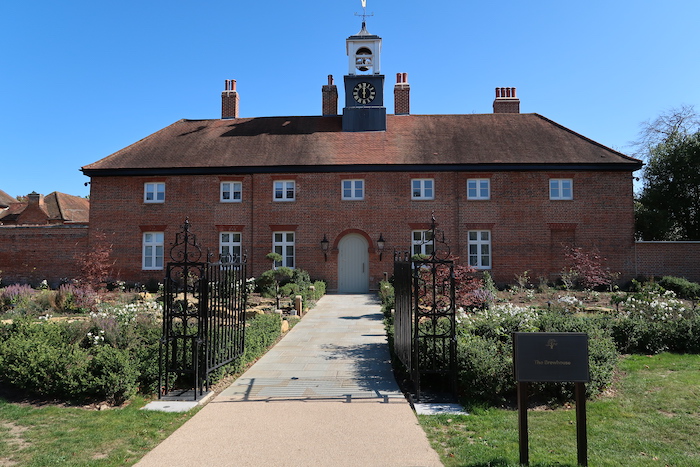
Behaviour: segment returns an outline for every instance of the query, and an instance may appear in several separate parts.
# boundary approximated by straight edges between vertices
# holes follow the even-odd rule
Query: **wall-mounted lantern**
[[[321,248],[323,252],[324,256],[324,260],[327,261],[327,255],[329,247],[329,242],[326,236],[326,234],[324,234],[324,236],[320,243],[321,244]]]
[[[385,241],[382,234],[380,232],[380,236],[377,242],[377,248],[379,252],[379,257],[380,261],[382,261],[382,257],[385,246]]]

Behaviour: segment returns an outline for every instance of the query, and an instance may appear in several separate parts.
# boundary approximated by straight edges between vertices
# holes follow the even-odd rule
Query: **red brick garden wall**
[[[682,277],[694,282],[700,282],[700,242],[636,242],[637,275],[648,277],[668,275]]]
[[[45,279],[51,286],[57,286],[61,280],[65,278],[72,279],[78,275],[79,269],[75,258],[76,254],[86,251],[88,238],[88,226],[84,224],[75,224],[71,225],[9,226],[0,226],[0,274],[3,284],[22,283],[27,283],[35,286]]]

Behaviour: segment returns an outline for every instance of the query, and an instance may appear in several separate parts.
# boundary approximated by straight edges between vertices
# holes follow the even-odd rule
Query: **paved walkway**
[[[368,295],[327,295],[272,349],[236,381],[157,447],[143,458],[138,466],[184,466],[201,465],[240,466],[280,466],[377,467],[441,466],[438,455],[431,447],[412,410],[393,378],[379,304],[375,297]]]

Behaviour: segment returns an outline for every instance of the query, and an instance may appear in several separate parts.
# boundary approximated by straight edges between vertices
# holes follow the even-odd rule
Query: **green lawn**
[[[665,354],[650,356],[629,356],[620,361],[620,376],[611,393],[587,404],[589,452],[588,457],[590,466],[700,466],[700,355]],[[138,397],[126,408],[99,411],[53,406],[36,407],[0,400],[0,465],[37,466],[56,465],[79,466],[112,466],[133,464],[195,413],[175,414],[139,410],[146,402]],[[517,411],[492,408],[473,409],[468,416],[443,415],[418,417],[446,466],[518,466]],[[529,410],[531,466],[576,466],[575,410],[565,408],[554,410]]]
[[[120,466],[133,464],[192,416],[197,410],[178,414],[139,410],[146,402],[138,397],[127,407],[100,411],[52,406],[35,407],[24,404],[9,403],[0,398],[0,466],[10,465],[25,466]]]
[[[619,378],[610,393],[587,403],[588,435],[588,458],[590,466],[700,466],[700,356],[665,353],[653,356],[628,356],[621,360],[619,367]],[[448,415],[418,416],[421,423],[446,466],[517,466],[519,461],[517,411],[492,408],[472,409],[471,415],[464,416]],[[528,411],[529,433],[530,466],[577,466],[576,417],[574,408],[561,408],[554,410],[532,410]]]

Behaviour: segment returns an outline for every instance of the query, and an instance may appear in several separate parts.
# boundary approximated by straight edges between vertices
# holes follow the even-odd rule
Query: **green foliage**
[[[133,309],[136,304],[108,307],[101,312],[92,314],[88,320],[35,323],[27,317],[18,317],[10,324],[0,326],[0,380],[25,392],[37,396],[79,402],[91,400],[104,400],[116,404],[120,404],[134,395],[138,389],[149,394],[157,389],[158,371],[158,345],[161,327],[155,313],[143,313],[143,307],[152,309],[153,305],[140,304],[141,309]]]
[[[511,394],[515,385],[512,367],[512,351],[508,343],[500,340],[469,333],[460,334],[457,343],[457,358],[460,395],[468,399],[495,402],[501,402]]]
[[[670,135],[658,144],[650,148],[647,163],[644,169],[644,186],[635,206],[636,227],[637,235],[645,240],[700,240],[700,166],[700,132],[694,133],[677,132]]]
[[[588,395],[592,396],[599,393],[611,383],[618,354],[613,340],[607,331],[607,319],[598,320],[554,311],[543,311],[528,307],[521,307],[505,304],[463,315],[459,318],[458,359],[460,393],[469,399],[500,403],[514,396],[515,384],[512,369],[512,332],[583,332],[589,334],[589,366],[591,381],[587,386]],[[554,402],[562,402],[573,398],[571,385],[562,383],[532,383],[531,388],[534,397]]]
[[[498,289],[491,275],[488,271],[484,271],[483,274],[483,288],[489,291],[494,297],[498,294]]]
[[[94,396],[100,399],[104,398],[109,402],[118,405],[128,400],[136,394],[138,374],[138,368],[128,352],[108,346],[98,345],[93,350],[89,359],[88,372],[92,378],[89,386],[94,392]]]
[[[136,392],[136,375],[132,360],[127,351],[97,344],[86,349],[70,339],[72,325],[68,323],[47,323],[35,324],[25,320],[19,319],[9,325],[4,325],[0,330],[2,337],[0,344],[0,379],[6,384],[12,385],[28,394],[77,402],[94,399],[107,400],[114,403],[121,403]]]
[[[279,309],[279,302],[280,298],[286,297],[293,300],[296,295],[301,295],[304,307],[310,307],[313,302],[319,299],[325,294],[326,288],[325,282],[321,281],[312,282],[308,272],[302,269],[293,269],[285,267],[279,267],[264,272],[255,280],[256,288],[262,296],[277,299],[277,306]],[[267,256],[274,255],[280,255],[272,253]]]
[[[32,296],[36,294],[36,292],[31,286],[22,284],[12,284],[0,290],[0,311],[8,311],[23,307],[27,303],[31,300]]]
[[[380,300],[384,309],[386,316],[386,311],[394,308],[395,302],[395,294],[393,285],[388,281],[382,280],[379,284],[379,289],[378,291]]]
[[[665,276],[659,281],[659,285],[668,290],[674,291],[678,297],[690,300],[698,300],[700,297],[700,284],[689,281],[684,278],[669,276]]]
[[[326,294],[326,283],[323,281],[314,281],[313,285],[314,289],[312,295],[311,293],[312,300],[316,301],[318,300]]]
[[[273,298],[277,297],[278,289],[282,287],[291,281],[293,274],[293,270],[286,267],[280,267],[276,269],[271,269],[264,272],[256,279],[256,288],[263,297]]]
[[[0,324],[0,384],[7,384],[29,395],[81,403],[96,400],[119,404],[133,397],[137,392],[152,394],[158,391],[159,361],[159,345],[162,324],[160,320],[162,309],[158,302],[134,300],[135,295],[121,303],[101,303],[98,311],[91,312],[88,318],[74,321],[35,321],[25,315],[17,315],[11,324]],[[245,333],[245,353],[243,357],[213,377],[212,383],[220,376],[240,370],[263,354],[280,336],[280,315],[259,315],[248,321]],[[316,282],[318,293],[325,294],[325,283]]]
[[[281,336],[281,317],[277,314],[259,314],[247,322],[244,339],[245,345],[245,350],[242,359],[236,362],[236,370],[242,370],[248,364],[254,361],[262,355]]]
[[[700,384],[700,357],[693,355],[681,355],[665,353],[657,356],[628,356],[619,361],[620,370],[614,392],[588,402],[586,406],[588,421],[588,464],[592,466],[623,466],[627,467],[670,466],[698,466],[700,419],[697,415],[697,389]],[[467,415],[442,414],[438,415],[419,415],[418,419],[435,449],[446,467],[469,466],[518,466],[518,429],[517,412],[510,407],[499,408],[470,403]],[[570,405],[546,410],[529,410],[528,415],[530,427],[530,463],[539,467],[575,466],[577,447],[575,415]]]

